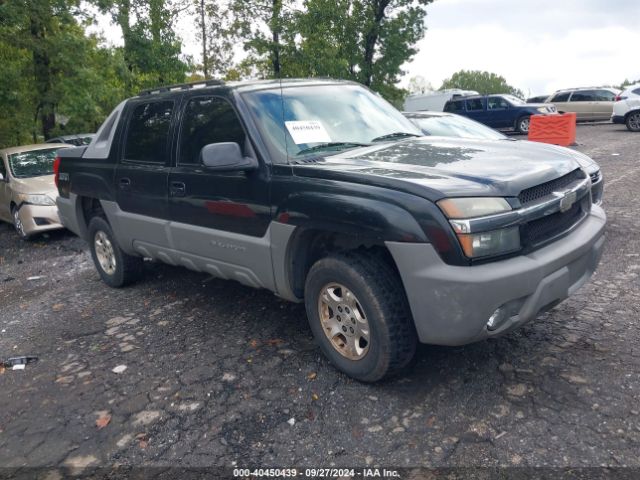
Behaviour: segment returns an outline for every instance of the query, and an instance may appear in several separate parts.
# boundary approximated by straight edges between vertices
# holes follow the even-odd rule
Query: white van
[[[405,101],[404,107],[404,111],[411,112],[428,110],[429,111],[443,111],[446,102],[454,98],[464,96],[478,95],[478,92],[469,90],[453,89],[445,89],[445,90],[414,94],[408,96]]]

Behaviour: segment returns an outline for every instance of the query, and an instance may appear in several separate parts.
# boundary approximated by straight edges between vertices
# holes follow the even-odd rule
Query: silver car
[[[55,201],[58,193],[54,183],[53,163],[57,152],[60,148],[69,148],[69,144],[39,144],[11,148],[0,150],[0,220],[13,224],[17,233],[21,238],[26,239],[35,234],[51,230],[63,228],[60,222]]]

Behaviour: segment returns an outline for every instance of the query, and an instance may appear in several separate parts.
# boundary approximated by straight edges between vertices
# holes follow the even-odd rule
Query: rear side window
[[[448,112],[456,112],[463,111],[464,109],[464,105],[463,101],[449,101],[446,105],[444,110]]]
[[[571,98],[571,102],[579,102],[596,101],[597,96],[595,91],[587,90],[582,91],[575,91]]]
[[[552,98],[551,102],[566,102],[570,99],[569,98],[571,92],[565,92],[557,94]]]
[[[614,101],[616,94],[610,91],[606,90],[598,90],[594,92],[596,97],[595,101]]]
[[[236,142],[244,150],[245,138],[245,133],[233,107],[225,100],[219,97],[198,97],[189,100],[184,113],[180,139],[180,149],[179,164],[198,164],[200,152],[205,145],[222,142]]]
[[[633,90],[632,89],[632,93],[637,94],[635,95],[640,95],[640,88],[638,88]]]
[[[174,101],[162,101],[136,105],[133,111],[129,123],[125,144],[124,159],[130,161],[165,164],[168,156],[168,138],[174,105]]]
[[[484,109],[483,103],[482,99],[467,99],[466,102],[467,111],[479,111]]]
[[[501,97],[489,97],[487,102],[487,106],[488,110],[504,110],[509,108],[509,105],[507,101]]]

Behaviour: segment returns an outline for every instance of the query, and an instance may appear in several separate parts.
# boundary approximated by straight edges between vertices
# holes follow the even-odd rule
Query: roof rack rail
[[[188,83],[176,84],[164,86],[148,89],[143,90],[137,95],[142,96],[156,94],[166,92],[180,90],[185,90],[193,88],[200,86],[204,87],[211,86],[219,86],[225,84],[225,82],[221,80],[214,79],[210,80],[202,80]]]

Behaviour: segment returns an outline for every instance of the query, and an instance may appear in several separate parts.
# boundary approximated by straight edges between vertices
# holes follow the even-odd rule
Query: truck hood
[[[483,140],[446,137],[423,137],[351,150],[326,157],[313,163],[294,166],[294,173],[298,175],[377,185],[419,195],[434,201],[444,197],[489,196],[517,196],[522,190],[560,177],[580,167],[573,156],[529,142],[502,140]]]
[[[54,201],[57,196],[57,190],[54,183],[54,175],[46,175],[35,177],[18,179],[14,178],[11,179],[11,190],[16,193],[39,194],[48,194]]]

